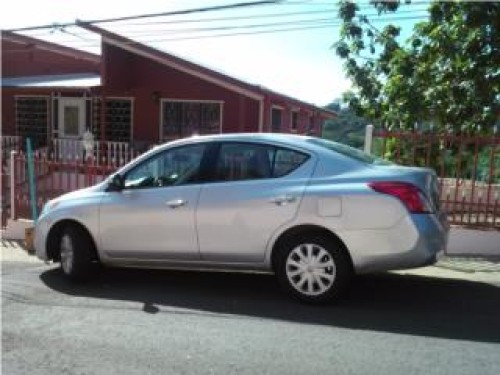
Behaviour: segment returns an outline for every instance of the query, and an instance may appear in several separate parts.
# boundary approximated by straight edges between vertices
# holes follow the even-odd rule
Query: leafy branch
[[[437,128],[458,131],[490,131],[500,117],[500,2],[483,3],[473,2],[432,2],[428,9],[428,19],[415,25],[410,39],[400,42],[401,27],[388,23],[381,29],[377,28],[369,17],[361,12],[357,4],[346,0],[340,0],[338,13],[342,21],[339,39],[334,45],[335,51],[344,61],[345,72],[352,81],[354,89],[343,97],[358,114],[380,123],[397,123],[409,128],[416,122],[432,122]],[[379,16],[397,13],[401,6],[411,6],[408,1],[371,1]]]

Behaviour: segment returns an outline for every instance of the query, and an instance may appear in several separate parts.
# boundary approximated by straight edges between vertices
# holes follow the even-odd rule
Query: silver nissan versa
[[[47,203],[36,225],[35,245],[38,258],[60,262],[63,273],[75,281],[91,278],[96,264],[121,267],[136,267],[247,270],[263,270],[275,273],[285,290],[303,301],[318,303],[338,298],[344,292],[354,274],[416,267],[432,264],[447,245],[448,227],[445,216],[440,210],[436,176],[431,169],[404,167],[383,162],[348,146],[312,137],[278,134],[231,134],[188,138],[159,146],[134,160],[98,185],[64,195]]]

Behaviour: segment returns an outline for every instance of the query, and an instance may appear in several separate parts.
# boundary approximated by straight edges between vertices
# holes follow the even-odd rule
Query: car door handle
[[[295,202],[296,201],[296,197],[289,195],[283,195],[271,199],[270,202],[280,206]]]
[[[178,208],[186,205],[187,203],[188,202],[182,199],[175,199],[173,200],[167,201],[166,204],[168,206],[171,208]]]

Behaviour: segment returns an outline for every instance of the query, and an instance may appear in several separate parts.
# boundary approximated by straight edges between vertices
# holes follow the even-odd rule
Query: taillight
[[[432,211],[428,201],[418,187],[410,183],[404,182],[399,182],[382,181],[378,182],[372,182],[368,184],[370,188],[380,193],[393,196],[399,199],[407,208],[412,213],[428,213]]]

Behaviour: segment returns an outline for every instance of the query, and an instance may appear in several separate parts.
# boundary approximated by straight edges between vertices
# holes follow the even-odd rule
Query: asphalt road
[[[334,306],[312,307],[289,300],[281,291],[271,276],[242,274],[131,270],[107,270],[100,273],[95,281],[85,285],[71,284],[64,279],[56,266],[44,264],[16,250],[2,249],[2,374],[10,374],[328,374],[500,374],[500,273],[469,274],[430,267],[421,271],[399,274],[389,273],[362,277],[356,281],[347,299]]]

